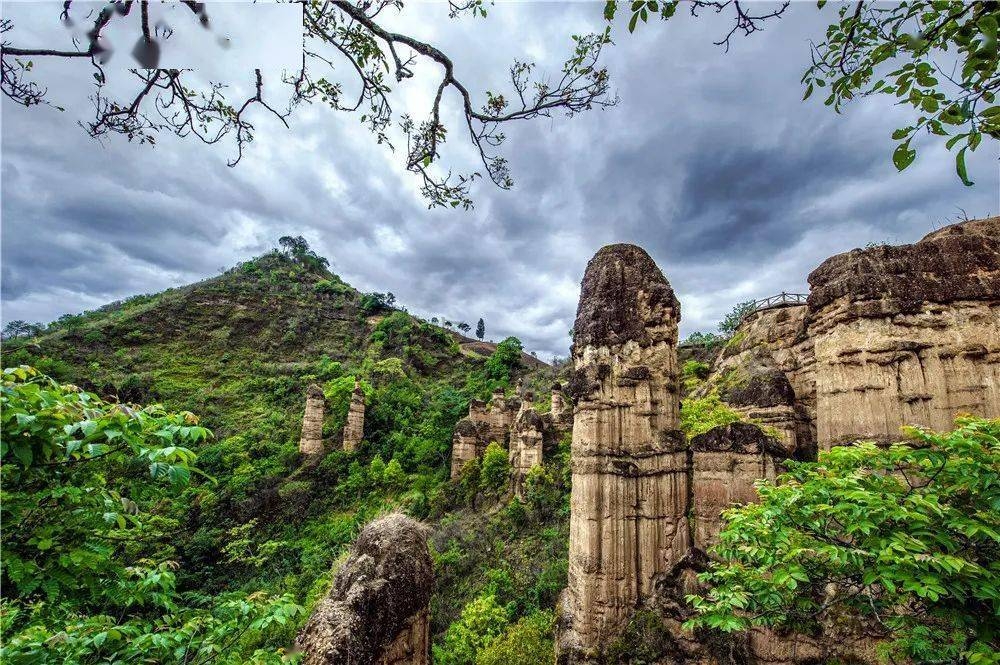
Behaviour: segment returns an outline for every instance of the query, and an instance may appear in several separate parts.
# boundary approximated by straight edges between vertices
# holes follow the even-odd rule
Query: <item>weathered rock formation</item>
[[[458,477],[466,463],[473,459],[480,458],[490,442],[496,442],[510,451],[514,424],[523,409],[522,402],[519,398],[507,398],[502,390],[495,390],[488,404],[478,400],[471,400],[468,416],[457,422],[453,435],[451,470],[451,479]]]
[[[306,400],[299,446],[299,452],[304,455],[311,456],[323,453],[323,429],[325,398],[322,390],[317,384],[309,384],[306,393]]]
[[[562,390],[562,385],[558,382],[552,385],[550,414],[552,427],[561,431],[567,431],[572,428],[573,414],[573,409]]]
[[[487,409],[486,422],[488,423],[487,442],[494,441],[507,448],[512,425],[520,408],[520,397],[507,398],[502,390],[497,389],[493,393]]]
[[[543,461],[543,436],[544,422],[533,406],[533,396],[532,392],[526,392],[511,434],[509,456],[511,471],[512,488],[515,496],[522,497],[525,478],[533,466],[541,465]]]
[[[615,245],[602,248],[587,265],[576,319],[573,351],[576,406],[572,445],[572,482],[568,588],[562,597],[558,654],[561,662],[582,662],[596,656],[620,631],[638,605],[651,594],[654,578],[667,571],[690,548],[686,514],[689,474],[684,438],[678,429],[679,389],[676,349],[679,306],[671,287],[649,255],[634,245]]]
[[[390,514],[369,524],[361,531],[347,559],[337,572],[330,592],[318,605],[297,638],[296,645],[304,654],[304,665],[426,665],[429,661],[429,603],[434,584],[433,565],[428,548],[426,527],[400,514]]]
[[[457,478],[466,464],[470,461],[482,456],[487,443],[489,428],[485,403],[479,400],[470,401],[468,416],[459,420],[455,425],[452,442],[451,479]]]
[[[754,484],[759,479],[774,479],[780,471],[779,464],[789,455],[783,446],[759,427],[748,423],[733,423],[727,426],[718,427],[691,439],[690,445],[692,464],[692,491],[691,514],[694,546],[704,552],[717,543],[721,527],[721,512],[735,505],[754,502],[758,499]]]
[[[721,398],[747,418],[777,431],[787,452],[801,458],[809,458],[814,454],[815,382],[813,363],[812,342],[806,331],[808,308],[804,305],[794,305],[756,312],[745,319],[733,340],[724,348],[716,361],[709,381],[694,394],[698,396],[709,390],[718,390]]]
[[[857,249],[828,259],[809,275],[809,335],[814,343],[816,392],[816,428],[820,449],[858,438],[896,439],[901,424],[918,424],[937,429],[949,429],[956,413],[965,412],[991,417],[1000,416],[1000,217],[953,225],[931,234],[914,244]]]
[[[786,450],[807,459],[818,449],[863,438],[885,441],[897,439],[901,424],[917,424],[947,430],[958,412],[966,412],[989,417],[1000,416],[1000,217],[952,225],[931,234],[913,245],[868,247],[831,257],[809,275],[811,289],[808,304],[767,310],[750,315],[716,361],[707,389],[718,388],[723,399],[747,416],[781,431]]]
[[[363,439],[364,435],[365,398],[359,381],[356,380],[355,385],[350,402],[346,423],[343,431],[343,449],[347,451],[354,451]]]

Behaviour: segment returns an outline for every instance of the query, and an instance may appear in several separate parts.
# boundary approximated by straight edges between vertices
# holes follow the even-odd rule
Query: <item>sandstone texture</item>
[[[949,429],[956,413],[965,412],[988,417],[1000,417],[1000,217],[953,225],[930,234],[916,244],[858,249],[828,259],[809,275],[809,335],[813,342],[815,361],[817,439],[821,449],[860,438],[888,441],[898,438],[900,425],[916,424],[938,429]]]
[[[323,453],[323,429],[325,398],[322,390],[317,384],[310,384],[307,389],[301,436],[299,444],[299,452],[308,457]]]
[[[810,458],[815,452],[814,416],[815,412],[815,383],[813,345],[807,333],[808,309],[804,304],[766,310],[752,314],[743,322],[738,332],[720,353],[708,382],[697,392],[696,397],[709,390],[718,390],[720,397],[748,419],[773,428],[779,433],[783,446],[788,453],[798,458]]]
[[[474,400],[470,402],[468,416],[458,421],[453,432],[451,466],[451,479],[457,478],[467,463],[481,456],[485,448],[485,442],[488,437],[488,427],[485,402]]]
[[[558,382],[552,385],[550,415],[551,427],[559,431],[567,431],[571,429],[573,421],[573,408],[563,391],[561,384]]]
[[[692,463],[691,481],[692,489],[691,518],[694,546],[704,552],[717,543],[721,527],[721,512],[735,505],[754,502],[758,499],[754,484],[759,479],[774,479],[780,471],[780,464],[789,455],[781,443],[768,435],[758,426],[747,423],[731,423],[692,438],[690,444]]]
[[[546,424],[533,406],[533,394],[528,391],[525,395],[511,434],[509,456],[512,486],[515,497],[522,497],[524,481],[532,467],[543,464],[543,431]]]
[[[686,553],[689,543],[687,519],[688,465],[683,435],[678,431],[679,389],[676,348],[679,305],[669,283],[644,250],[632,245],[615,245],[602,248],[587,265],[575,324],[573,393],[576,400],[572,445],[572,483],[568,587],[561,601],[557,653],[560,662],[584,662],[599,656],[600,649],[614,639],[639,604],[652,593],[654,577],[665,572]]]
[[[364,435],[365,399],[360,383],[356,381],[349,406],[346,423],[343,432],[343,449],[347,451],[354,451],[363,439]]]
[[[304,654],[302,662],[308,665],[424,665],[429,663],[429,603],[434,584],[433,564],[429,553],[426,527],[400,514],[391,514],[371,522],[361,531],[347,559],[337,572],[330,592],[318,605],[297,638],[296,645]]]

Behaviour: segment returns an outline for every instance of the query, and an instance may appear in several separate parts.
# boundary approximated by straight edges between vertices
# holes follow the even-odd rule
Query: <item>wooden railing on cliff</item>
[[[751,315],[762,311],[792,306],[804,305],[807,304],[808,294],[780,292],[779,294],[758,300],[752,301],[752,307],[748,308],[741,318],[741,324]]]

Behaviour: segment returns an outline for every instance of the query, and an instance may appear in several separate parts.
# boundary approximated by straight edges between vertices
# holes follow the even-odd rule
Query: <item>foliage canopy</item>
[[[698,613],[688,624],[735,632],[756,625],[783,627],[808,632],[835,618],[857,622],[857,629],[883,642],[885,655],[922,662],[994,663],[1000,653],[1000,484],[1000,421],[961,417],[952,432],[937,433],[917,428],[904,428],[908,440],[884,448],[868,442],[834,448],[812,463],[789,463],[790,470],[774,483],[759,481],[760,502],[726,511],[726,524],[715,552],[722,558],[699,578],[713,587],[705,594],[688,597]]]

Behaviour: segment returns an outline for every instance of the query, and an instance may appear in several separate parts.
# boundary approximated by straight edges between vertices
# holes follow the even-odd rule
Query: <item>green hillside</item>
[[[152,509],[160,527],[153,538],[125,553],[127,557],[177,561],[178,588],[208,597],[223,592],[289,594],[307,610],[327,590],[331,569],[365,522],[394,507],[437,526],[434,542],[439,587],[433,601],[435,651],[440,662],[469,662],[469,639],[458,618],[465,608],[496,604],[488,631],[522,630],[519,618],[550,622],[556,595],[565,585],[568,502],[567,444],[536,484],[527,506],[501,500],[502,488],[478,468],[456,483],[448,481],[452,429],[472,398],[486,399],[494,388],[508,389],[518,376],[537,388],[550,384],[555,370],[522,354],[513,338],[488,357],[497,346],[476,342],[392,308],[382,294],[361,294],[326,269],[324,261],[310,252],[272,252],[239,265],[215,278],[155,295],[139,296],[82,315],[62,317],[36,338],[9,340],[4,349],[4,366],[30,365],[62,382],[75,384],[108,400],[141,404],[162,403],[168,411],[192,411],[215,436],[195,447],[200,476]],[[317,465],[304,465],[297,448],[307,384],[320,383],[331,408],[323,425],[328,452]],[[361,380],[368,401],[364,444],[352,454],[337,449],[355,377]],[[306,614],[300,614],[291,622],[248,634],[231,652],[236,662],[256,649],[289,647]]]

